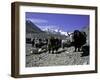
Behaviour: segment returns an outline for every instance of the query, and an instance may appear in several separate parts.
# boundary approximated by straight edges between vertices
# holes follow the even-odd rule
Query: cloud
[[[29,18],[25,20],[28,20],[36,24],[43,23],[48,23],[48,21],[44,19],[41,19],[37,18],[39,19],[35,19],[34,19]]]
[[[40,26],[40,28],[44,30],[49,30],[47,29],[57,31],[58,30],[58,26],[54,25],[49,25],[49,24],[45,26]],[[39,26],[39,25],[38,24],[38,26]]]
[[[69,36],[68,35],[68,33],[61,30],[59,32],[63,35]]]

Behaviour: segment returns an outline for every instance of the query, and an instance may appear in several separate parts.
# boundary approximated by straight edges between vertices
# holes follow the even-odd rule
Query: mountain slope
[[[35,25],[35,24],[28,20],[26,22],[26,33],[35,33],[44,32],[39,28]]]

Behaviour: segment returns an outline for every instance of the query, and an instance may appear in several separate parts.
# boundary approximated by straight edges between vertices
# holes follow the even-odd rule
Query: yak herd
[[[74,30],[75,31],[71,34],[72,38],[71,36],[70,38],[65,40],[52,36],[48,39],[34,39],[31,41],[27,40],[26,43],[31,43],[32,45],[32,47],[38,48],[42,48],[40,49],[44,48],[48,51],[50,52],[48,53],[53,53],[58,51],[60,47],[61,48],[64,49],[65,47],[69,47],[73,46],[74,48],[74,52],[80,52],[81,51],[86,52],[86,50],[89,55],[89,46],[82,46],[86,44],[87,36],[85,32],[84,31]],[[72,40],[70,40],[71,37]]]

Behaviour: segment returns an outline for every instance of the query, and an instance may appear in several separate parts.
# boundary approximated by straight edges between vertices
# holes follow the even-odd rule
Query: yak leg
[[[50,54],[51,50],[49,47],[49,52]]]
[[[56,53],[57,53],[59,48],[57,46],[56,49]]]
[[[54,52],[54,48],[52,48],[52,55]]]
[[[82,46],[78,46],[78,50],[80,53],[81,49]]]
[[[74,52],[76,52],[76,48],[77,50],[76,46],[74,46],[75,48]]]
[[[53,54],[55,50],[55,46],[52,46],[52,52]]]
[[[75,46],[75,53],[77,49]]]
[[[76,52],[77,48],[77,46],[75,46],[75,48],[74,52]]]
[[[78,51],[80,51],[80,47],[78,47]]]
[[[49,54],[51,51],[51,46],[49,44],[48,48]]]

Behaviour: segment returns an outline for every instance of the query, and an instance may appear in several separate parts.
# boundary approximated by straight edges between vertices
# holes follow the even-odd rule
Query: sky
[[[25,13],[26,20],[30,20],[31,21],[41,29],[43,30],[47,29],[51,29],[58,30],[58,29],[66,32],[71,32],[77,29],[79,29],[77,30],[81,29],[86,26],[89,26],[90,18],[89,20],[90,16],[88,15],[83,15],[69,14],[57,14],[53,13],[55,14],[51,13],[38,13],[30,12],[26,12],[26,15]]]

